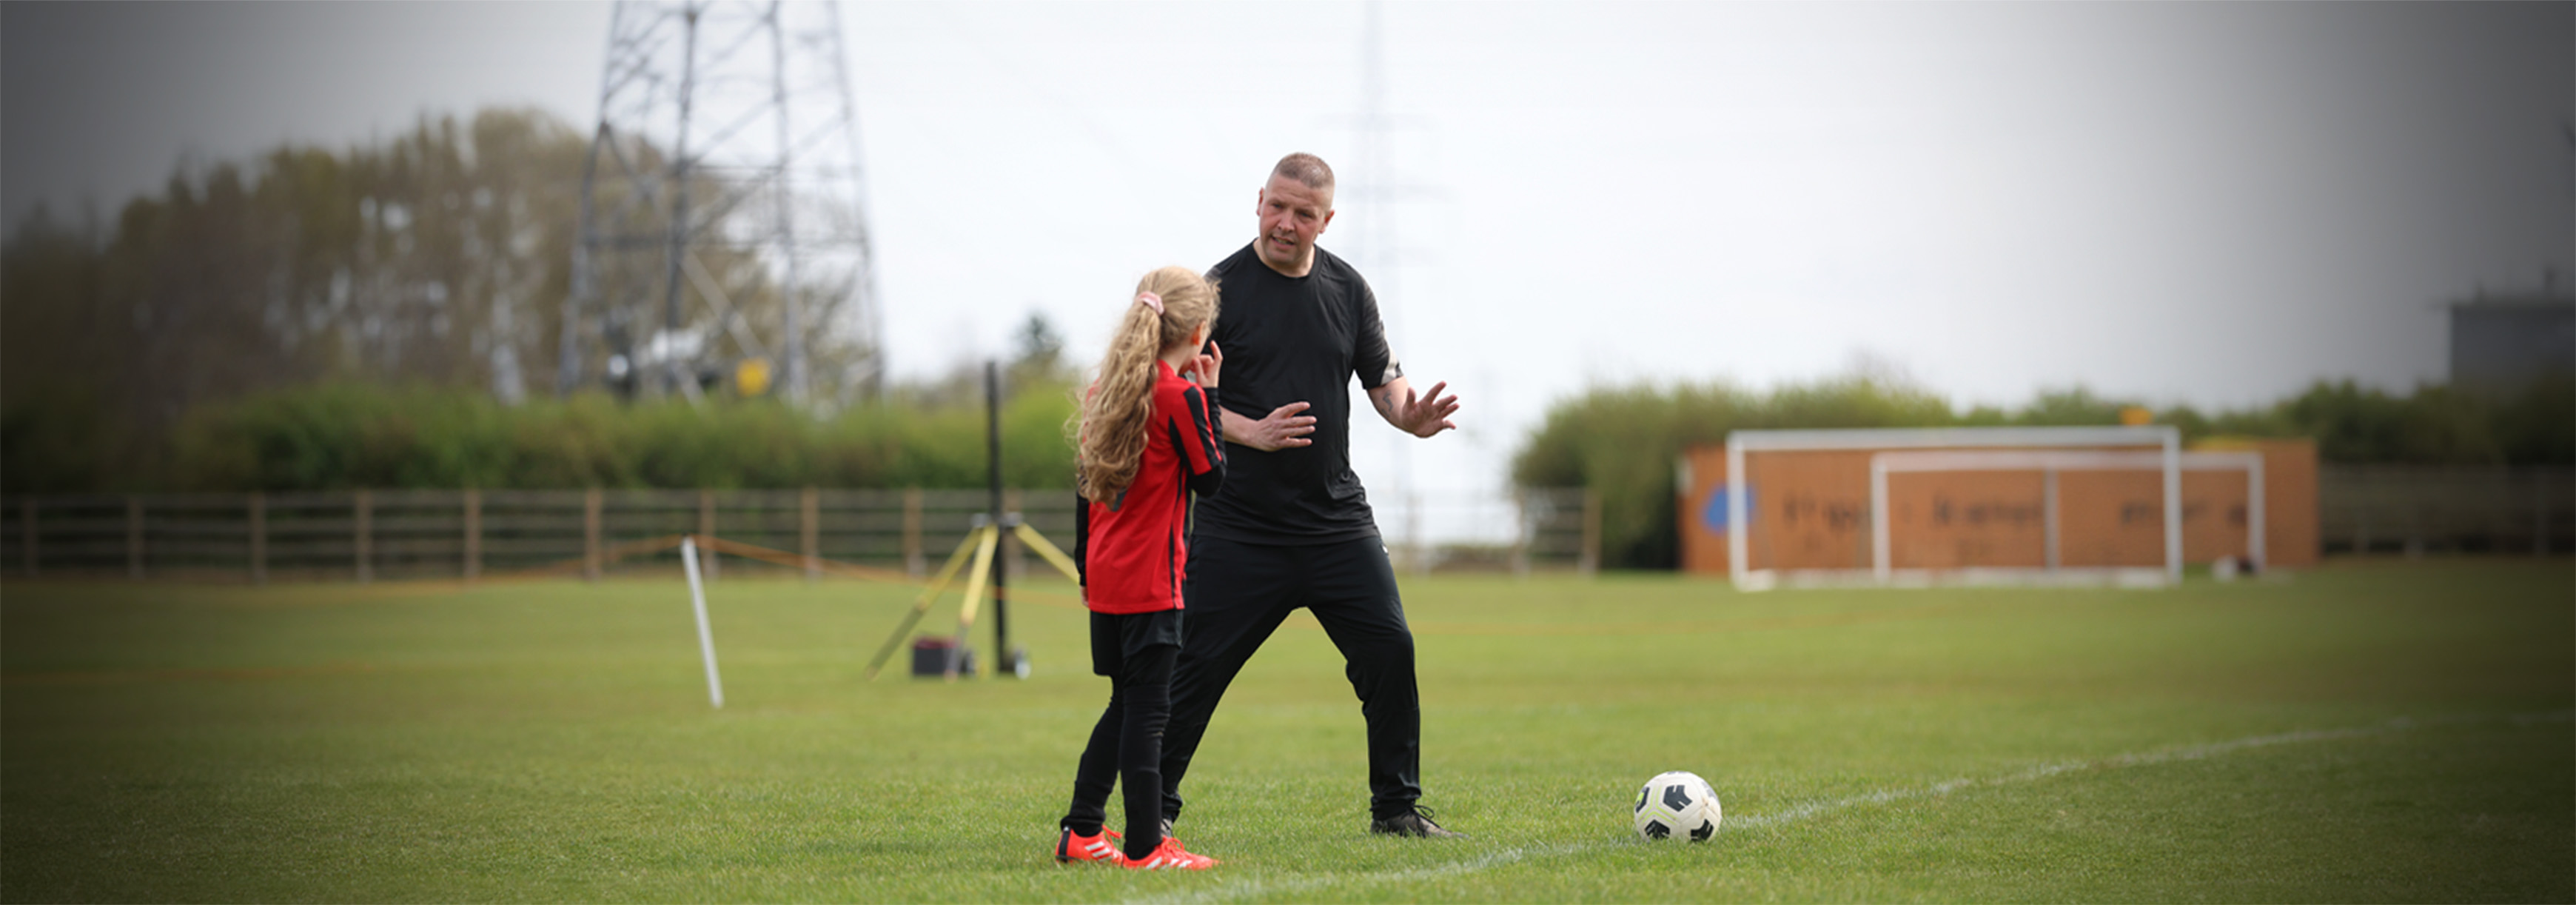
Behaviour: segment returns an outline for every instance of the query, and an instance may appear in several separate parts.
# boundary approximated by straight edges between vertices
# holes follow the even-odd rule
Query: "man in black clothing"
[[[1325,162],[1306,153],[1283,157],[1258,195],[1259,236],[1213,269],[1226,307],[1210,339],[1227,354],[1227,390],[1219,411],[1232,475],[1220,491],[1196,504],[1184,598],[1190,615],[1173,682],[1174,704],[1163,747],[1164,817],[1173,820],[1181,810],[1180,784],[1222,693],[1256,650],[1295,608],[1308,608],[1343,655],[1367,724],[1373,833],[1453,838],[1418,805],[1420,713],[1412,642],[1388,559],[1360,482],[1350,467],[1348,381],[1356,376],[1377,413],[1397,428],[1423,438],[1451,428],[1457,397],[1441,395],[1445,382],[1417,396],[1387,345],[1375,300],[1366,282],[1349,264],[1313,244],[1332,218],[1333,176]]]

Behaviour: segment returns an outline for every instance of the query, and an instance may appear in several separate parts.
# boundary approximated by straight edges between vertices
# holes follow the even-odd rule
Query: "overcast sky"
[[[1398,351],[1418,381],[1448,380],[1463,397],[1462,434],[1418,443],[1363,425],[1354,448],[1373,488],[1407,475],[1429,491],[1498,487],[1504,460],[1551,402],[1599,381],[1729,379],[1758,389],[1877,363],[1964,404],[2017,405],[2054,386],[2214,409],[2270,402],[2325,377],[2402,390],[2446,372],[2442,303],[2482,286],[2529,287],[2576,256],[2576,4],[1389,3],[1383,10],[1387,108],[1401,120],[1386,166],[1355,170],[1366,7],[1356,3],[1065,3],[851,3],[844,12],[893,370],[914,377],[1007,349],[1011,327],[1039,310],[1089,359],[1138,274],[1162,264],[1210,265],[1251,239],[1254,193],[1278,155],[1305,149],[1336,163],[1346,190],[1323,246],[1348,253],[1389,229],[1399,255],[1356,260],[1378,288]],[[243,159],[286,140],[338,147],[399,131],[423,112],[534,104],[586,130],[595,120],[609,10],[603,4],[11,4],[0,5],[0,204],[13,224],[36,202],[108,212],[188,160]],[[1394,203],[1351,196],[1371,181],[1407,189]]]

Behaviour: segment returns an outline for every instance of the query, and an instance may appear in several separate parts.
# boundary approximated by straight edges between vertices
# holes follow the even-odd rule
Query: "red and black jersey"
[[[1142,461],[1133,481],[1113,504],[1077,499],[1075,553],[1090,610],[1120,615],[1182,608],[1181,589],[1187,562],[1186,536],[1192,493],[1210,495],[1223,485],[1226,463],[1215,413],[1213,388],[1204,390],[1179,376],[1168,363],[1157,361],[1152,413],[1148,420]]]

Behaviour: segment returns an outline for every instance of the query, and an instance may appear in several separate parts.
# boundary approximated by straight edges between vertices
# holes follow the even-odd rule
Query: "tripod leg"
[[[977,547],[980,529],[966,536],[929,585],[919,596],[911,610],[874,656],[865,673],[865,680],[873,680],[910,630],[914,627],[952,580],[960,567]]]
[[[1071,558],[1024,522],[1016,526],[1015,536],[1030,548],[1034,550],[1069,579],[1079,584],[1082,579],[1077,566]]]
[[[923,615],[923,611],[917,609],[908,613],[895,630],[872,659],[864,675],[864,680],[871,681],[876,677],[887,660],[899,647],[901,640],[919,621]]]
[[[947,677],[953,679],[957,673],[959,662],[965,652],[969,632],[974,622],[997,547],[1000,534],[998,526],[988,526],[978,530],[976,550],[961,611],[956,642],[950,657]]]

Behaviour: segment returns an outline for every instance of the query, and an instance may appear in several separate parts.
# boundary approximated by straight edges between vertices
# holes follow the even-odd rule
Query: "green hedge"
[[[504,407],[479,390],[330,382],[252,395],[190,411],[165,441],[122,428],[104,407],[70,396],[34,396],[0,411],[0,483],[8,493],[148,490],[279,491],[355,488],[564,488],[982,487],[986,480],[985,412],[963,389],[816,418],[770,401],[623,403],[602,394]],[[1523,487],[1587,486],[1602,495],[1604,563],[1629,568],[1668,568],[1677,561],[1673,462],[1690,446],[1720,442],[1734,429],[2114,424],[2128,404],[2078,390],[2043,394],[2022,409],[1958,409],[1926,390],[1868,378],[1844,378],[1756,393],[1720,384],[1602,387],[1556,403],[1514,457],[1510,477]],[[2213,434],[2314,437],[2326,462],[2576,465],[2576,380],[2557,377],[2519,394],[2484,396],[2431,387],[2403,396],[2327,382],[2275,405],[2207,415],[2182,407],[2155,413],[2192,439]],[[1069,488],[1074,455],[1062,432],[1075,407],[1065,380],[1028,373],[1014,380],[1002,414],[1006,484],[1030,488]]]
[[[594,486],[631,488],[982,487],[987,481],[986,413],[979,407],[923,408],[869,405],[823,420],[768,401],[623,403],[601,394],[503,407],[479,391],[326,383],[260,394],[192,413],[176,430],[158,485],[173,489],[219,491],[379,488],[549,488]],[[1062,433],[1073,399],[1061,383],[1020,387],[1002,411],[1004,482],[1016,487],[1069,488],[1073,454]]]

